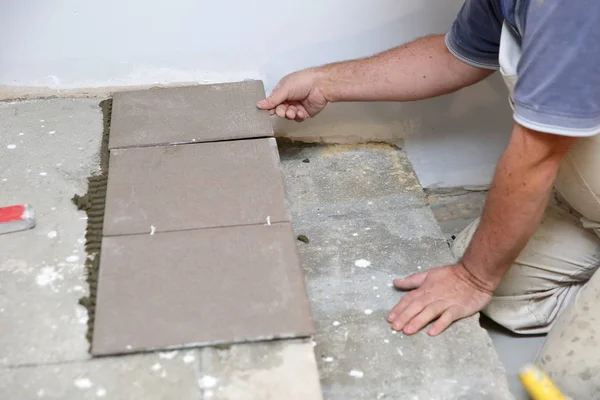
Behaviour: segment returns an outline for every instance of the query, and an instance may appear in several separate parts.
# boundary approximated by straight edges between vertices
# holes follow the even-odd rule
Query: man
[[[600,272],[590,279],[600,265],[600,166],[600,82],[600,2],[591,0],[466,0],[448,35],[426,37],[368,58],[326,65],[297,72],[284,77],[270,96],[257,106],[283,118],[300,121],[316,116],[330,101],[415,101],[449,93],[479,82],[499,68],[508,87],[514,114],[514,125],[510,142],[497,166],[482,217],[460,234],[452,248],[460,262],[393,281],[400,290],[410,290],[390,312],[388,317],[393,329],[412,335],[432,322],[426,333],[437,336],[453,322],[482,310],[491,318],[514,332],[527,334],[551,332],[539,360],[569,395],[579,399],[600,398]],[[552,193],[553,186],[572,207],[572,211],[559,207]],[[552,329],[560,313],[565,310],[558,324]]]

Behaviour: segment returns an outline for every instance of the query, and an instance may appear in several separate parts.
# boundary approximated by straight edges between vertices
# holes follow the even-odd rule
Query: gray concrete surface
[[[36,399],[41,397],[59,399],[99,398],[116,399],[280,399],[299,392],[303,399],[320,399],[315,363],[316,354],[324,396],[328,399],[510,399],[502,367],[486,333],[475,318],[463,320],[439,338],[429,338],[425,333],[410,337],[393,333],[384,318],[387,311],[402,295],[389,287],[392,278],[451,261],[451,255],[403,151],[385,145],[282,147],[281,154],[296,234],[307,235],[309,243],[298,242],[318,333],[311,341],[286,341],[92,359],[87,352],[85,310],[76,303],[87,291],[84,280],[84,248],[85,216],[69,202],[74,193],[84,194],[87,175],[97,172],[102,119],[97,99],[55,99],[0,104],[0,204],[31,202],[38,211],[38,225],[34,230],[0,237],[0,327],[0,398]]]
[[[426,190],[427,197],[427,201],[444,235],[448,239],[457,235],[469,224],[481,215],[486,198],[487,192],[484,188],[477,188],[469,189],[457,188],[455,189],[446,189]]]
[[[510,398],[502,368],[489,338],[475,317],[457,323],[445,334],[433,339],[424,333],[409,337],[392,331],[385,319],[388,311],[402,296],[391,287],[392,279],[452,261],[452,257],[404,152],[388,145],[332,146],[296,146],[280,143],[280,152],[286,177],[287,191],[296,233],[308,236],[309,244],[299,243],[302,262],[306,272],[310,299],[317,326],[316,351],[325,399],[505,399]]]
[[[13,365],[6,369],[0,371],[0,398],[5,399],[96,399],[100,398],[124,400],[137,399],[200,399],[203,391],[198,384],[206,379],[200,372],[198,350],[191,350],[183,352],[166,352],[114,358],[104,358],[84,361],[18,366]],[[212,376],[208,378],[213,383]]]
[[[0,326],[4,327],[0,336],[0,366],[8,366],[86,360],[88,343],[85,338],[87,314],[84,308],[78,305],[78,299],[89,292],[82,272],[85,260],[84,235],[86,227],[86,214],[76,210],[71,201],[72,195],[86,191],[87,177],[98,171],[98,152],[102,127],[102,118],[97,100],[66,100],[55,101],[0,104],[0,206],[30,202],[36,211],[37,227],[32,230],[0,236]]]
[[[523,336],[514,334],[482,315],[480,323],[487,330],[498,353],[506,372],[510,390],[517,400],[528,400],[529,398],[518,377],[518,372],[524,365],[535,361],[537,355],[545,340],[545,335]],[[448,238],[459,233],[470,223],[480,216],[488,192],[480,188],[456,189],[449,189],[427,190],[427,200],[441,228],[444,235]]]
[[[213,357],[215,349],[195,349],[105,358],[90,358],[86,336],[87,310],[78,304],[79,298],[88,294],[84,271],[86,214],[77,210],[71,201],[73,194],[85,194],[88,176],[99,172],[99,150],[103,126],[99,99],[54,99],[0,104],[0,205],[29,202],[37,211],[37,225],[33,230],[0,236],[0,399],[149,399],[204,399],[231,400],[238,399],[237,393],[253,387],[261,387],[255,399],[279,399],[287,396],[290,385],[281,383],[283,378],[300,377],[305,396],[291,399],[321,400],[318,376],[311,341],[283,341],[264,344],[245,344],[218,351],[219,357]],[[263,362],[237,363],[235,356],[242,354]]]

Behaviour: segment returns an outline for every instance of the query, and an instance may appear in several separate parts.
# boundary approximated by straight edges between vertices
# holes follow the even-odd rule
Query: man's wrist
[[[333,77],[334,73],[334,64],[329,64],[323,66],[311,68],[312,73],[315,75],[315,87],[325,98],[329,102],[333,102],[340,101],[337,94]]]
[[[469,282],[480,290],[492,294],[499,285],[501,281],[502,276],[495,276],[486,272],[484,268],[479,267],[475,264],[463,259],[457,264],[462,268],[463,278],[469,280]]]

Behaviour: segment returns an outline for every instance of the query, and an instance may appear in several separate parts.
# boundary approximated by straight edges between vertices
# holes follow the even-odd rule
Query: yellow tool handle
[[[532,364],[526,364],[519,372],[519,377],[523,385],[533,400],[570,400],[565,396],[564,396],[545,373],[538,367]]]

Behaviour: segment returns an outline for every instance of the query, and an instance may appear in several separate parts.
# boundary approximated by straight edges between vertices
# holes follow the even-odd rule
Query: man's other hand
[[[268,98],[257,103],[257,107],[261,109],[270,111],[271,115],[275,114],[282,118],[285,118],[299,122],[315,116],[329,103],[318,84],[323,74],[317,69],[306,69],[287,75],[281,80]]]
[[[402,331],[408,335],[414,334],[431,322],[435,320],[427,332],[431,336],[438,335],[456,320],[468,317],[480,311],[491,301],[492,292],[482,286],[462,264],[439,267],[425,272],[415,274],[402,279],[394,279],[394,286],[401,290],[410,290],[389,313],[388,320],[395,331]]]

